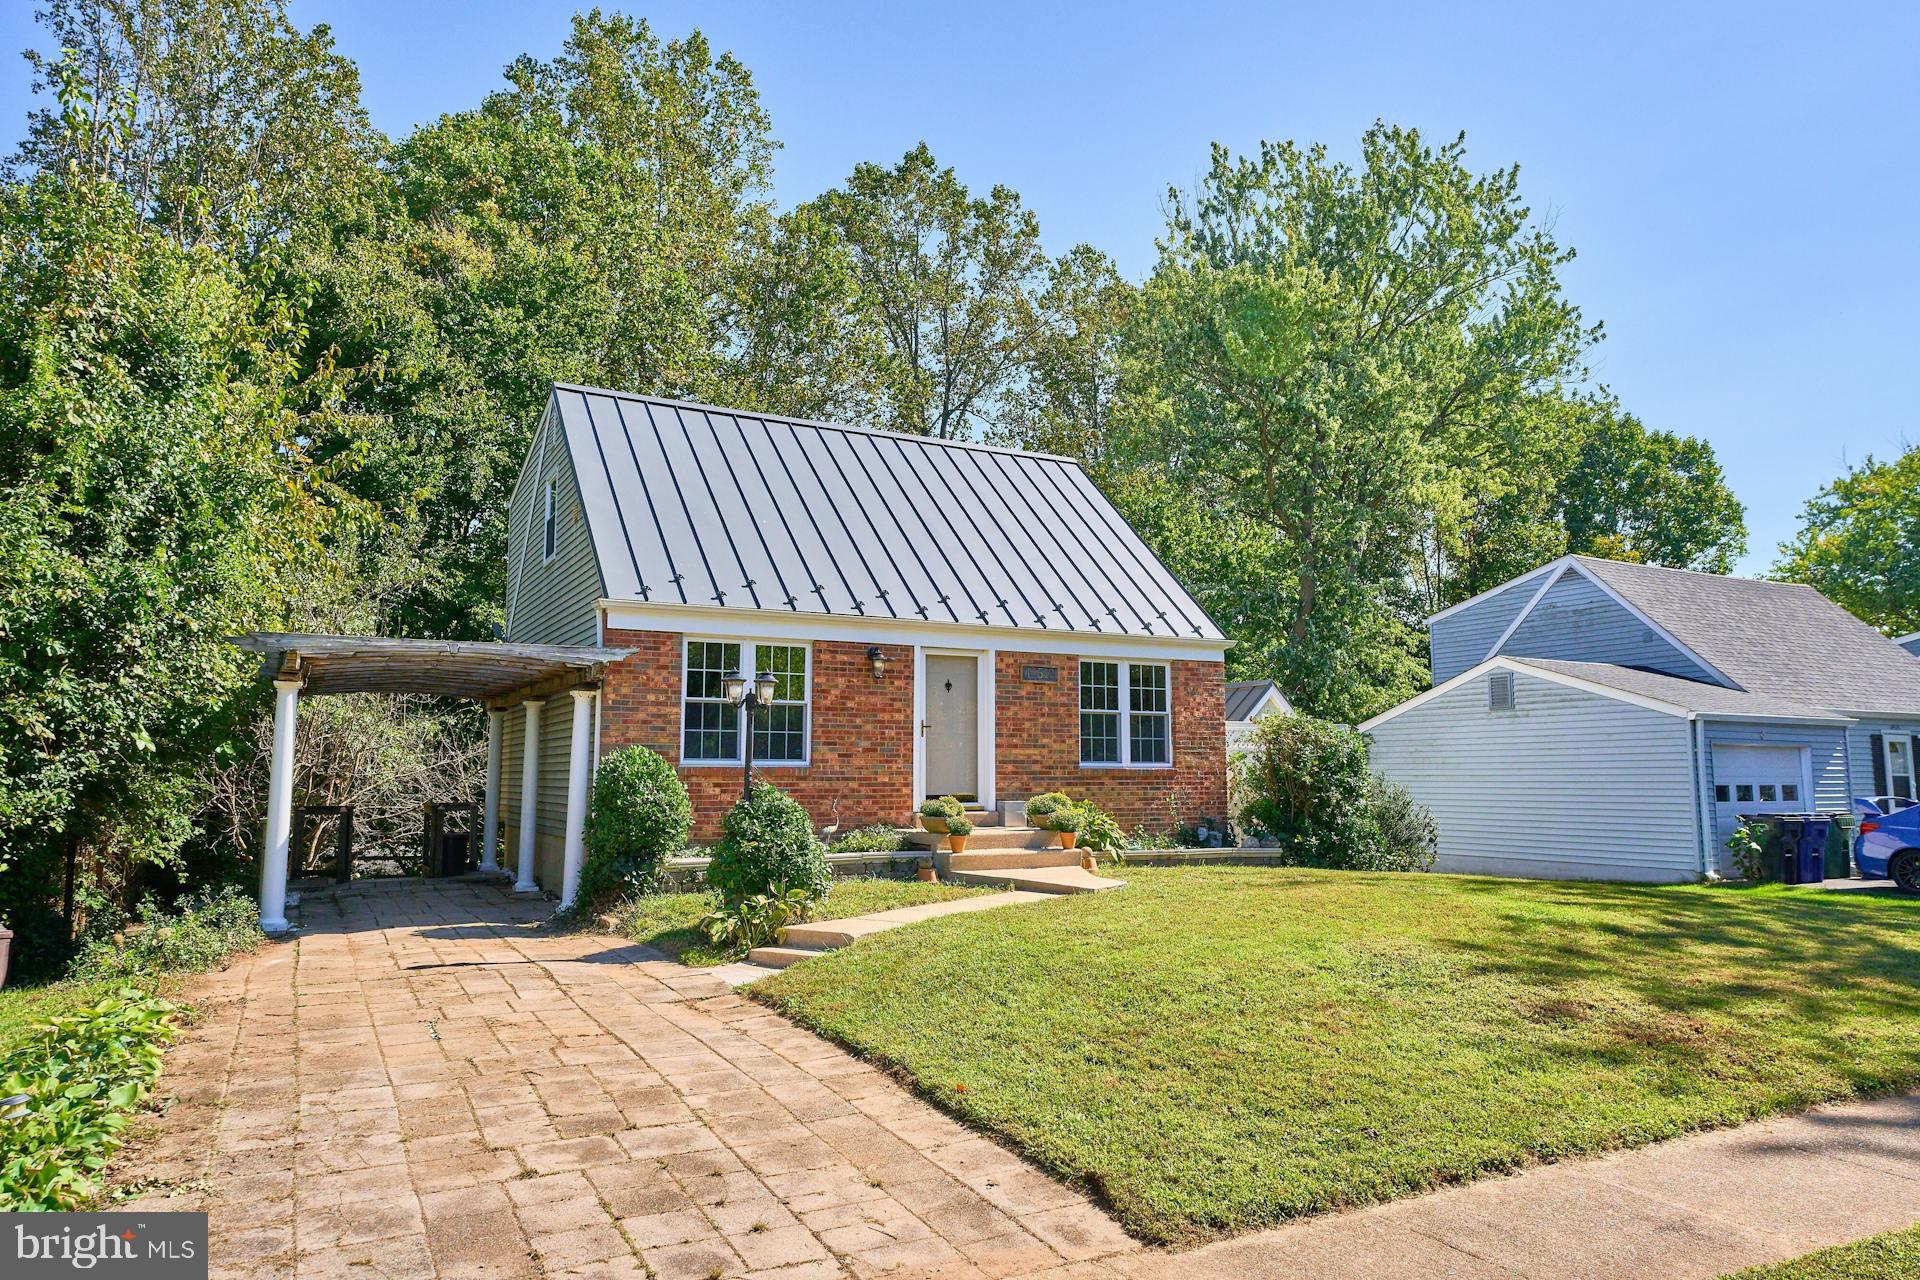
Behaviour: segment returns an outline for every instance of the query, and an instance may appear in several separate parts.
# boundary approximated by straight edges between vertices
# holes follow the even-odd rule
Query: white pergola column
[[[559,907],[564,910],[572,906],[578,893],[583,857],[583,840],[592,765],[593,728],[596,691],[592,689],[575,689],[570,692],[573,699],[569,756],[563,863],[562,889]]]
[[[520,793],[516,892],[532,894],[540,892],[534,874],[535,866],[538,806],[537,793],[539,778],[540,720],[544,699],[529,699],[524,704],[525,718],[521,787]]]
[[[283,933],[290,928],[286,915],[294,760],[298,697],[303,681],[296,679],[275,680],[275,704],[268,802],[261,864],[260,925],[265,933]]]
[[[498,872],[497,848],[499,828],[499,804],[502,775],[502,747],[504,732],[505,710],[489,709],[487,760],[479,870],[485,873]]]

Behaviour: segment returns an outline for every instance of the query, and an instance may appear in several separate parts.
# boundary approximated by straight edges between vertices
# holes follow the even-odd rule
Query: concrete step
[[[1018,890],[1038,893],[1069,894],[1095,892],[1122,887],[1125,882],[1106,878],[1087,872],[1077,866],[1029,866],[1027,867],[951,872],[948,877],[955,883],[986,885],[1009,885]]]
[[[1056,833],[1028,827],[977,826],[967,838],[967,851],[1007,849],[1043,849],[1058,843]],[[948,834],[914,830],[903,833],[909,845],[918,849],[943,850],[947,848],[949,839]]]
[[[1041,848],[1013,848],[976,850],[971,839],[965,852],[936,854],[936,864],[940,872],[1032,867],[1076,867],[1081,865],[1081,853],[1079,849]]]
[[[785,945],[774,945],[754,948],[748,953],[748,963],[768,968],[783,969],[797,962],[824,954],[823,949]]]

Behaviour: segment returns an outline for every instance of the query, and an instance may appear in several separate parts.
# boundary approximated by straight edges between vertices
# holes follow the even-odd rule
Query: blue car
[[[1854,862],[1864,878],[1889,878],[1903,892],[1920,894],[1920,805],[1908,804],[1897,809],[1889,797],[1867,799],[1855,797],[1855,806],[1861,819],[1853,850]]]

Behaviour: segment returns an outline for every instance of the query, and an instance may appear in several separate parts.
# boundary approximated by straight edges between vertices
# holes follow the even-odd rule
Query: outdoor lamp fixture
[[[870,662],[874,681],[883,679],[885,666],[888,660],[881,648],[877,645],[868,647],[867,656]]]
[[[743,707],[747,712],[743,758],[743,799],[750,797],[753,781],[754,751],[754,715],[760,707],[771,705],[775,689],[775,678],[771,673],[763,672],[750,680],[743,671],[725,679],[723,689],[725,699],[730,703]]]

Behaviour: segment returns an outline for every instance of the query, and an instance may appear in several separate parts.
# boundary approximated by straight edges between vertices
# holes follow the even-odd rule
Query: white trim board
[[[1011,651],[1072,655],[1095,655],[1222,662],[1233,640],[1191,639],[926,622],[916,619],[898,619],[704,605],[666,605],[604,598],[596,603],[609,629],[725,635],[735,638],[782,640],[843,640],[977,649],[986,644]]]
[[[1460,685],[1492,670],[1504,670],[1544,680],[1685,720],[1724,721],[1743,723],[1844,726],[1854,723],[1850,718],[1837,716],[1799,717],[1733,712],[1705,712],[1558,671],[1531,665],[1525,659],[1496,655],[1399,705],[1356,726],[1358,732],[1364,733],[1455,688]]]
[[[1428,626],[1468,608],[1521,583],[1526,582],[1537,574],[1546,573],[1570,562],[1571,557],[1563,556],[1446,608],[1427,617],[1425,621]]]

